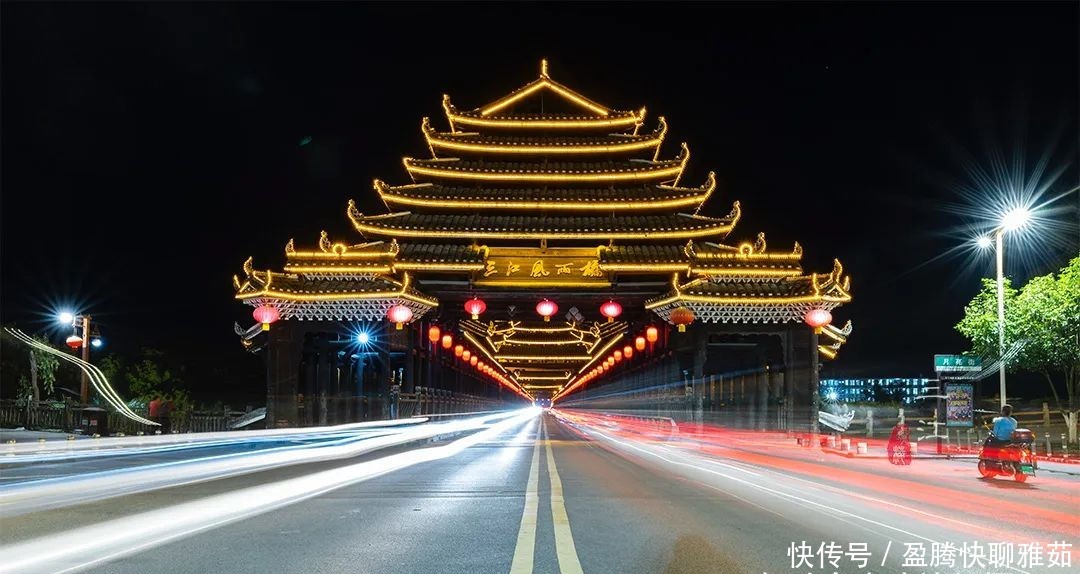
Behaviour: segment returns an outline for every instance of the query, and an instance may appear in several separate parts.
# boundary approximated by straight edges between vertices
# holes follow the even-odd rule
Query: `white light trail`
[[[487,416],[402,428],[400,432],[345,444],[328,445],[290,450],[272,450],[252,453],[245,456],[221,455],[191,460],[165,463],[129,469],[113,470],[73,477],[67,477],[20,483],[0,488],[0,519],[74,504],[239,475],[285,466],[347,458],[385,448],[444,435],[466,432],[482,428],[492,422],[518,416],[521,411],[512,411]],[[532,417],[536,411],[529,410]]]
[[[39,460],[60,460],[84,455],[101,456],[114,456],[118,454],[126,454],[133,449],[178,446],[193,448],[268,440],[277,441],[288,439],[300,439],[361,430],[419,424],[429,421],[427,417],[363,422],[321,427],[312,427],[172,434],[98,438],[93,440],[47,441],[43,443],[23,442],[4,446],[0,453],[17,455],[13,457],[0,458],[0,465],[8,463],[14,464]]]
[[[99,394],[121,414],[126,417],[141,423],[153,426],[160,426],[158,422],[151,421],[136,414],[129,408],[109,384],[103,373],[95,366],[79,358],[69,355],[33,339],[20,330],[15,328],[5,327],[5,331],[17,339],[32,347],[48,353],[68,362],[75,364],[86,373],[92,384]]]
[[[72,572],[113,560],[163,544],[305,500],[348,485],[424,462],[447,458],[533,419],[536,415],[533,410],[515,412],[490,426],[481,420],[455,421],[459,430],[482,429],[475,433],[442,446],[423,448],[270,484],[253,487],[108,521],[1,547],[0,573]],[[444,427],[438,434],[447,432]]]

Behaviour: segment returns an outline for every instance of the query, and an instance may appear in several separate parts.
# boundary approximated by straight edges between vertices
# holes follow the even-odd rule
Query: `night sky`
[[[97,316],[111,349],[128,353],[149,345],[183,358],[195,395],[211,398],[217,393],[260,395],[261,361],[243,352],[231,327],[236,319],[250,324],[250,310],[234,301],[231,277],[250,254],[259,268],[280,267],[286,240],[312,246],[323,228],[336,238],[349,236],[345,202],[355,197],[366,214],[385,210],[370,187],[373,177],[405,184],[401,155],[427,156],[419,128],[422,115],[445,127],[439,99],[448,92],[460,108],[477,107],[537,77],[539,59],[549,58],[552,77],[611,107],[666,116],[671,126],[664,155],[674,156],[683,140],[694,154],[684,183],[696,185],[713,169],[721,185],[703,213],[722,216],[738,198],[745,214],[731,239],[750,239],[763,230],[773,250],[803,244],[807,270],[829,271],[836,256],[852,276],[855,301],[834,314],[839,322],[854,319],[854,336],[823,374],[928,375],[934,353],[963,351],[965,341],[952,330],[982,276],[992,276],[992,257],[955,249],[971,238],[974,219],[960,215],[992,201],[978,170],[994,173],[994,154],[1024,160],[1005,169],[1030,174],[1044,157],[1046,198],[1074,187],[1078,180],[1078,4],[666,4],[620,3],[556,5],[529,3],[450,5],[90,3],[4,3],[2,9],[2,321],[44,330],[48,310],[64,304]],[[1052,236],[1028,256],[1010,258],[1007,272],[1022,278],[1055,270],[1078,251],[1079,193],[1060,203]]]

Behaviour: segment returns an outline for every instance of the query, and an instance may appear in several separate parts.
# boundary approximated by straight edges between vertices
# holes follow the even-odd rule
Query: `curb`
[[[859,454],[855,452],[838,450],[829,448],[821,448],[822,452],[854,459],[877,459],[888,460],[888,455],[864,454]],[[934,459],[954,459],[977,458],[976,454],[913,454],[910,458],[915,459],[931,460]]]
[[[1080,465],[1080,459],[1072,457],[1048,457],[1044,455],[1037,455],[1035,460],[1050,462],[1068,464]]]

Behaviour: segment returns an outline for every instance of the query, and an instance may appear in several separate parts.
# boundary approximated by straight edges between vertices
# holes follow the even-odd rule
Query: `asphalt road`
[[[488,421],[483,427],[343,459],[321,460],[2,518],[5,489],[0,490],[0,572],[53,572],[77,570],[145,574],[149,572],[605,573],[984,572],[1068,572],[1065,566],[1049,566],[1050,545],[1058,540],[1080,546],[1080,477],[1041,474],[1027,484],[979,479],[971,462],[934,460],[897,468],[881,460],[852,460],[797,446],[784,437],[683,425],[679,430],[653,422],[604,417],[589,413],[554,412]],[[1042,567],[1017,551],[1039,543]],[[949,553],[945,542],[955,545],[954,568],[940,563]],[[1053,556],[1077,565],[1077,553],[1066,551]],[[1010,543],[1014,556],[990,563]],[[927,567],[919,567],[919,547]],[[930,566],[936,547],[939,564]]]

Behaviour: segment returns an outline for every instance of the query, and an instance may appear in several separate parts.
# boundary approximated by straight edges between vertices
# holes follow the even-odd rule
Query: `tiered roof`
[[[717,187],[713,173],[698,188],[678,185],[691,155],[685,142],[675,157],[661,158],[668,125],[662,116],[652,130],[641,130],[646,111],[619,111],[606,107],[551,79],[543,62],[540,77],[494,102],[471,111],[460,111],[444,96],[448,130],[440,131],[425,117],[420,128],[432,154],[430,158],[404,158],[403,162],[412,183],[395,186],[376,179],[375,188],[391,213],[364,215],[350,209],[350,219],[361,234],[383,237],[455,238],[463,235],[482,240],[533,241],[675,240],[706,237],[723,239],[738,219],[737,208],[726,218],[706,218],[696,213]],[[542,95],[549,94],[573,112],[545,110]]]
[[[710,173],[705,183],[698,187],[681,187],[659,184],[627,185],[603,187],[522,187],[450,185],[427,183],[391,186],[380,180],[375,181],[374,188],[389,208],[459,211],[548,211],[555,212],[670,211],[675,208],[695,207],[701,205],[716,188],[715,176]]]

